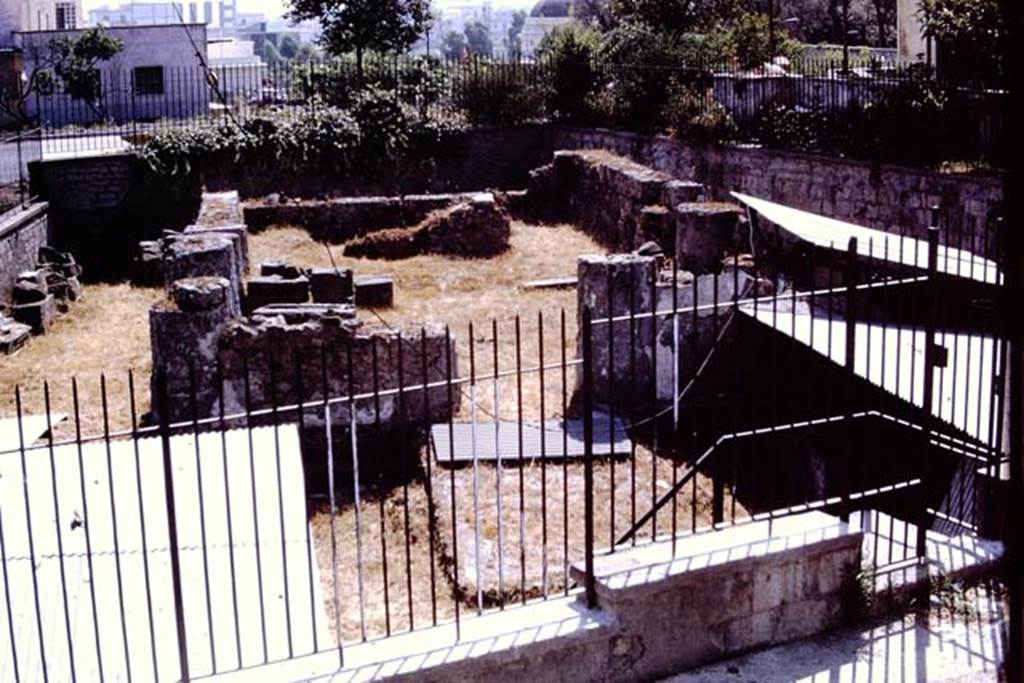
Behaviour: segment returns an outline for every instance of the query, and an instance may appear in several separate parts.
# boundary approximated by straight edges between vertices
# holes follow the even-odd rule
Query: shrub
[[[475,60],[460,70],[455,85],[455,103],[464,114],[469,123],[487,125],[515,124],[544,119],[545,87],[536,66],[531,64],[496,64]]]
[[[571,24],[567,27],[554,31],[546,36],[540,47],[539,56],[543,64],[547,81],[546,98],[547,110],[554,119],[569,122],[582,122],[590,118],[590,102],[600,80],[600,70],[597,65],[597,55],[601,45],[601,35],[592,29]]]
[[[722,144],[737,138],[738,129],[732,117],[723,105],[715,99],[713,93],[709,90],[702,94],[690,87],[676,84],[672,89],[662,114],[666,126],[673,137],[682,140],[704,144]]]

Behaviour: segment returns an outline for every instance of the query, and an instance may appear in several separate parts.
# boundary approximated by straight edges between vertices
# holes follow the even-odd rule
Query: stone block
[[[354,283],[355,295],[355,303],[357,307],[378,308],[387,308],[393,306],[394,300],[394,282],[392,278],[384,276],[365,276],[356,278]]]
[[[217,277],[200,277],[182,279],[172,283],[170,293],[172,299],[180,311],[207,311],[217,309],[225,305],[230,292],[230,284],[226,279]]]
[[[351,269],[318,268],[311,271],[309,275],[310,287],[313,301],[317,303],[346,303],[352,300],[354,293],[354,286],[353,273]]]
[[[163,265],[163,249],[160,241],[141,241],[138,246],[138,250],[133,264],[132,279],[133,284],[144,286],[156,286],[164,284]]]
[[[33,334],[43,334],[56,317],[57,313],[57,306],[55,297],[51,294],[47,294],[43,299],[30,303],[14,305],[12,309],[15,320],[30,327]]]
[[[263,261],[260,265],[260,276],[264,277],[277,276],[284,279],[294,279],[302,276],[303,274],[298,268],[281,261],[272,260],[274,261]]]
[[[251,278],[248,283],[246,298],[247,310],[251,311],[266,305],[276,303],[289,303],[296,304],[305,303],[309,298],[309,280],[304,277],[286,279],[277,275]]]
[[[231,295],[228,302],[231,311],[236,314],[241,314],[241,289],[240,268],[237,262],[235,246],[231,240],[220,235],[190,234],[170,239],[165,249],[164,268],[165,284],[169,287],[175,280],[203,276],[222,277],[228,280],[231,285]]]
[[[10,354],[16,351],[26,344],[31,336],[31,327],[25,324],[17,322],[5,316],[0,316],[0,353]]]
[[[243,273],[249,270],[249,256],[248,233],[245,223],[237,223],[235,224],[211,225],[192,225],[185,228],[185,234],[196,234],[219,235],[231,240],[235,247],[237,260]]]
[[[679,205],[674,208],[676,231],[674,254],[685,269],[700,273],[717,271],[725,254],[731,252],[737,240],[737,230],[740,224],[743,209],[735,205],[719,203],[693,203]]]
[[[701,201],[704,195],[704,186],[698,182],[679,180],[672,180],[665,183],[662,188],[661,199],[661,204],[667,207],[674,207],[684,203],[691,203]]]

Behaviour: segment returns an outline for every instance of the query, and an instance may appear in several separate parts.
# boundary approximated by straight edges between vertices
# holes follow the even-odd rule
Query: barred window
[[[135,94],[139,95],[165,95],[164,76],[164,70],[162,66],[151,66],[149,67],[138,67],[134,69]]]

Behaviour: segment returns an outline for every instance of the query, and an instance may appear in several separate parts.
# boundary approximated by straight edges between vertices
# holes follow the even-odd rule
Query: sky
[[[238,12],[260,12],[271,18],[282,15],[286,7],[286,0],[237,0]],[[493,0],[493,6],[497,8],[528,9],[535,4],[537,0]],[[128,0],[82,0],[85,11],[104,5],[113,6],[128,2]],[[482,3],[482,0],[433,0],[436,6],[441,7]],[[144,4],[146,0],[138,0],[139,4]]]

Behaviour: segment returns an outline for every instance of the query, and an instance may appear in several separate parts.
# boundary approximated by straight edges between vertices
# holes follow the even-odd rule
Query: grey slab
[[[475,449],[473,423],[459,422],[453,423],[450,431],[448,423],[434,424],[431,431],[438,463],[452,462],[452,447],[454,447],[454,461],[460,463],[471,462],[475,459],[482,461],[496,461],[499,453],[503,461],[516,461],[520,456],[518,423],[512,422],[479,421],[475,425]],[[543,422],[543,427],[537,423],[524,424],[522,431],[522,458],[527,459],[561,459],[565,457],[582,457],[584,453],[584,426],[582,420],[552,421]],[[597,455],[629,455],[632,443],[627,432],[625,421],[616,415],[613,427],[608,413],[595,413],[593,453]],[[544,449],[541,443],[542,432],[544,437]]]

